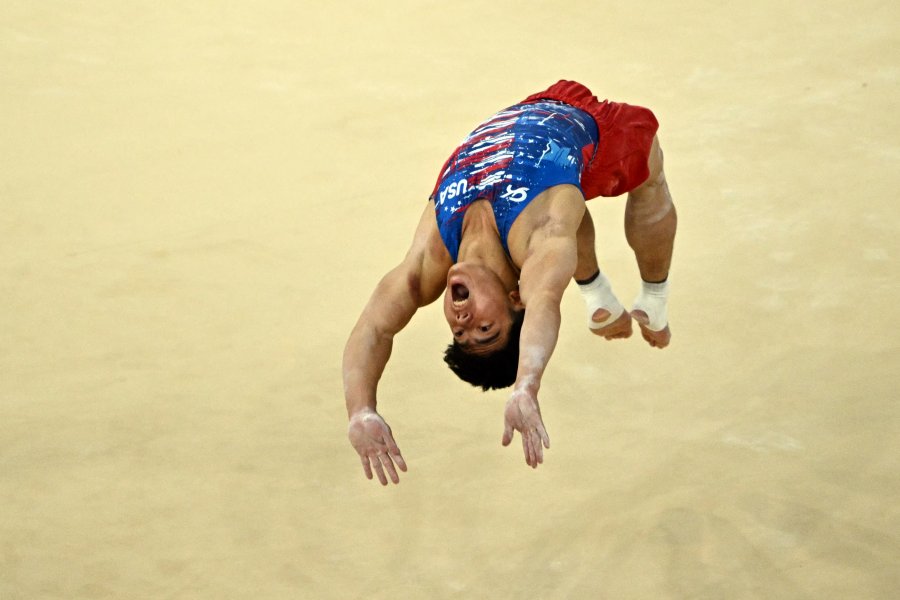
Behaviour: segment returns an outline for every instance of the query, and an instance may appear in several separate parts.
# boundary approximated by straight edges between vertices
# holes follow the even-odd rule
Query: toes
[[[604,327],[597,329],[591,329],[592,333],[608,340],[617,339],[624,339],[630,337],[633,329],[630,315],[625,311],[616,321]]]

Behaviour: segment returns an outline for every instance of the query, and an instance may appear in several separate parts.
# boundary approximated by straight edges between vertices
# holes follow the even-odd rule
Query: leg
[[[588,307],[589,329],[596,335],[609,339],[624,339],[632,335],[632,326],[630,314],[622,309],[621,305],[615,297],[604,275],[600,273],[595,250],[595,231],[590,212],[586,209],[576,234],[577,262],[574,278]],[[617,312],[622,311],[617,318],[613,319],[613,311]]]
[[[654,139],[649,162],[651,174],[646,182],[628,194],[625,212],[625,232],[627,241],[634,251],[642,279],[647,282],[660,282],[667,279],[672,257],[674,239],[677,227],[677,216],[663,171],[663,156],[657,140]]]
[[[594,225],[589,211],[586,209],[576,234],[577,258],[577,264],[573,278],[578,282],[586,281],[593,277],[599,270],[596,254],[595,245],[595,234]]]
[[[653,347],[664,348],[669,344],[671,336],[665,309],[668,292],[667,280],[672,257],[674,239],[677,227],[677,216],[663,171],[663,157],[657,139],[654,140],[649,161],[650,176],[646,182],[629,193],[625,212],[625,232],[627,240],[634,252],[643,282],[641,295],[636,299],[632,315],[639,322],[644,339]]]

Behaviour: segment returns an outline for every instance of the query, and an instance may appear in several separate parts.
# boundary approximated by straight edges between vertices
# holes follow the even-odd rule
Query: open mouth
[[[456,283],[451,285],[451,298],[454,306],[463,306],[469,297],[469,289],[463,284]]]

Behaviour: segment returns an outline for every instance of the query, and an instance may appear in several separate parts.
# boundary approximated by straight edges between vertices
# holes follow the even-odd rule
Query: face
[[[512,323],[511,309],[518,307],[518,292],[508,292],[499,277],[492,271],[484,267],[467,263],[456,263],[448,272],[447,288],[444,299],[444,313],[456,342],[462,346],[466,352],[476,354],[485,354],[505,346],[509,329]]]

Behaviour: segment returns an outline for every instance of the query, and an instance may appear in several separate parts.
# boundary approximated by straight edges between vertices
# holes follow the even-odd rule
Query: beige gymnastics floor
[[[6,0],[0,11],[0,599],[520,598],[591,599],[895,598],[900,585],[900,459],[898,259],[900,8],[889,2],[515,2],[251,3],[37,2]],[[364,479],[346,437],[339,360],[346,337],[375,282],[401,255],[438,169],[457,141],[484,117],[561,78],[580,79],[601,96],[652,107],[657,114],[680,219],[671,299],[672,347],[659,353],[640,342],[606,343],[586,334],[578,295],[566,296],[561,340],[540,396],[553,447],[536,473],[525,467],[519,447],[501,448],[503,393],[476,393],[456,382],[439,360],[448,336],[436,306],[422,311],[399,339],[379,396],[411,468],[399,487],[385,489]],[[622,199],[592,202],[604,265],[624,299],[634,297],[639,277],[621,231]]]

